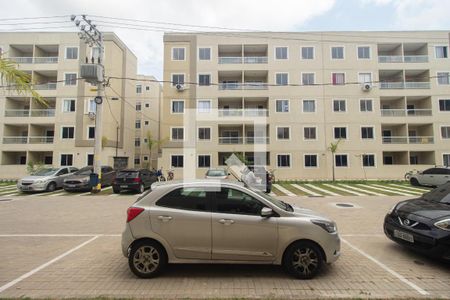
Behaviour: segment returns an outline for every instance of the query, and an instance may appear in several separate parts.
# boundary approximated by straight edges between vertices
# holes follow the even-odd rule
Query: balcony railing
[[[248,144],[269,144],[270,142],[270,141],[269,137],[246,137],[245,139],[245,143]]]
[[[11,57],[8,59],[18,64],[30,64],[34,63],[39,64],[49,64],[58,63],[58,57]]]
[[[381,116],[388,117],[393,117],[412,116],[431,116],[432,114],[432,110],[430,109],[381,109]]]
[[[430,136],[383,136],[382,139],[382,143],[385,144],[433,144],[434,142],[434,137]]]
[[[28,142],[31,144],[52,144],[54,141],[54,137],[52,136],[30,136]]]
[[[241,63],[248,64],[265,64],[269,61],[267,56],[246,56],[244,57],[238,56],[236,57],[219,57],[219,64],[243,64]]]
[[[8,109],[6,110],[5,111],[5,117],[28,117],[30,113],[30,111],[26,109]]]
[[[396,82],[381,82],[379,83],[380,89],[429,89],[430,87],[430,82],[405,82],[400,81]]]
[[[239,108],[235,109],[219,109],[218,112],[219,117],[239,117],[243,116],[254,117],[263,117],[268,116],[268,110],[266,109],[244,109]]]
[[[408,89],[429,89],[430,87],[430,82],[405,82],[405,88]]]
[[[55,109],[32,109],[31,112],[31,116],[34,117],[51,117],[55,116]]]
[[[243,138],[241,137],[219,137],[219,144],[242,144],[243,142]]]
[[[33,85],[34,89],[37,90],[56,90],[57,86],[57,83],[47,83],[43,84],[37,84]]]
[[[243,83],[237,82],[238,83],[228,82],[221,82],[219,85],[219,90],[263,90],[268,89],[268,87],[267,83],[259,82],[247,82]]]
[[[22,109],[9,109],[5,110],[5,117],[30,117],[28,116],[37,117],[51,117],[55,116],[55,109],[34,109],[30,110]]]
[[[24,136],[9,136],[7,137],[3,137],[3,144],[28,144],[26,143],[35,144],[51,144],[55,141],[53,136],[28,136],[30,137]]]
[[[28,137],[26,136],[9,136],[7,137],[3,137],[3,144],[26,144],[28,139]]]
[[[245,116],[254,117],[264,117],[268,116],[268,110],[266,109],[244,109],[244,114]]]
[[[381,63],[403,63],[401,62],[410,63],[424,63],[428,62],[428,55],[404,55],[406,56],[398,55],[391,55],[393,56],[385,55],[380,55],[382,56],[378,56],[378,62]]]
[[[219,137],[219,144],[244,144],[242,143],[249,144],[269,144],[270,140],[269,137]]]
[[[404,82],[380,82],[379,85],[380,85],[380,89],[403,89],[404,87]]]
[[[240,109],[218,109],[218,113],[219,117],[239,117],[243,115],[243,110],[239,108]]]

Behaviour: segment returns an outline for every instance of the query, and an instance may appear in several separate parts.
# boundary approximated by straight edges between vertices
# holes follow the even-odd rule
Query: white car
[[[17,188],[19,191],[26,192],[47,191],[51,192],[63,186],[63,182],[65,178],[78,170],[77,168],[73,167],[62,167],[58,168],[44,168],[34,173],[30,176],[25,177],[21,179],[17,182]]]
[[[428,186],[438,186],[450,181],[450,167],[434,167],[423,171],[416,174],[411,175],[410,180],[411,185],[417,186],[421,185]]]

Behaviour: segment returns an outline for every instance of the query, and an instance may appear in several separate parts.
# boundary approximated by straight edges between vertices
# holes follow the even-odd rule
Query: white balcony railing
[[[10,57],[9,60],[18,64],[31,64],[33,61],[33,57]]]
[[[242,57],[219,57],[219,64],[241,64],[242,62]]]
[[[378,56],[378,62],[381,63],[399,63],[403,62],[403,57],[400,55],[395,56],[395,55],[390,56],[384,55],[380,56]]]
[[[430,87],[430,82],[404,82],[400,81],[396,82],[382,82],[382,80],[379,84],[380,89],[429,89]]]
[[[243,116],[254,117],[263,117],[268,116],[268,110],[266,109],[250,109],[233,108],[229,109],[218,109],[218,113],[219,117],[239,117]]]
[[[31,112],[31,116],[34,117],[51,117],[55,116],[55,109],[32,109]]]
[[[432,110],[430,109],[407,109],[406,112],[407,112],[406,115],[409,116],[431,116],[432,114]]]
[[[244,63],[247,64],[266,64],[268,61],[268,57],[266,56],[246,56],[248,57],[244,57]]]
[[[382,139],[382,143],[385,144],[433,144],[434,142],[434,137],[430,136],[383,136]]]
[[[265,64],[269,61],[267,56],[246,56],[244,57],[238,56],[234,57],[220,57],[218,58],[219,64],[243,64],[241,63],[248,64]]]
[[[412,136],[408,137],[408,143],[411,144],[433,144],[434,142],[434,137],[432,136]]]
[[[268,116],[268,110],[266,109],[246,109],[244,110],[244,114],[245,116],[254,117],[264,117]]]
[[[34,89],[37,90],[56,90],[57,84],[52,82],[53,83],[37,84],[33,85]]]
[[[8,137],[3,137],[3,144],[26,144],[28,139],[28,137],[26,136],[6,136]]]
[[[219,144],[242,144],[243,142],[243,138],[241,137],[219,137]]]
[[[432,110],[430,109],[381,109],[381,116],[386,117],[393,117],[412,116],[431,116],[432,114]]]
[[[269,144],[270,142],[270,141],[269,137],[246,137],[245,139],[245,143],[248,144]]]
[[[408,89],[429,89],[430,87],[430,82],[405,82],[405,88]]]
[[[428,62],[428,55],[405,55],[404,58],[404,62],[407,63],[424,63]]]
[[[428,62],[428,55],[404,55],[406,56],[398,55],[380,55],[382,56],[378,56],[378,62],[381,63],[403,63],[401,62],[410,63],[424,63]]]
[[[6,109],[5,112],[5,117],[28,117],[30,113],[30,111],[26,109]]]
[[[218,113],[219,117],[241,117],[243,114],[243,110],[239,108],[237,109],[218,109]]]
[[[404,82],[381,82],[379,83],[380,89],[403,89],[404,87]]]
[[[54,137],[52,136],[30,136],[28,142],[31,144],[52,144],[54,141]]]
[[[243,83],[239,82],[233,83],[235,82],[221,82],[219,85],[219,90],[263,90],[268,89],[268,87],[267,83],[261,82],[247,82]]]
[[[51,64],[58,63],[58,57],[10,57],[9,60],[14,62],[18,64],[30,64],[34,63],[39,64]]]

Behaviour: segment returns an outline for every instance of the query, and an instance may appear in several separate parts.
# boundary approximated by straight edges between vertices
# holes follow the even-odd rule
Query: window
[[[363,112],[372,112],[373,110],[372,100],[370,99],[360,99],[360,111]]]
[[[375,155],[373,154],[363,154],[362,157],[363,166],[366,167],[375,167]]]
[[[207,192],[203,189],[197,188],[192,188],[186,187],[177,189],[169,193],[156,202],[156,205],[160,206],[174,209],[210,212],[210,205],[209,192]]]
[[[211,48],[199,48],[199,60],[211,60]]]
[[[304,100],[302,101],[303,105],[303,112],[307,112],[312,113],[310,112],[315,112],[316,109],[315,100]]]
[[[276,76],[276,85],[288,85],[288,73],[277,73]]]
[[[60,163],[61,166],[72,166],[73,164],[73,154],[61,154],[61,158]],[[66,172],[67,174],[67,171]]]
[[[136,120],[135,123],[135,127],[136,129],[140,129],[141,127],[141,120]]]
[[[316,140],[317,137],[316,132],[316,127],[304,127],[304,139],[307,140]]]
[[[262,208],[265,207],[261,202],[247,194],[238,190],[230,188],[221,188],[220,192],[216,192],[215,195],[216,203],[215,212],[227,214],[232,214],[249,215],[260,216]]]
[[[172,48],[172,60],[185,60],[185,48]]]
[[[172,113],[184,113],[184,101],[182,100],[173,100],[172,103]]]
[[[368,46],[358,46],[358,59],[370,59],[370,47]]]
[[[346,154],[336,154],[335,157],[335,166],[338,167],[348,167],[348,155]]]
[[[450,111],[450,99],[440,99],[439,102],[439,110],[442,111]]]
[[[145,104],[145,108],[149,108],[150,107],[150,103],[146,102]]]
[[[310,60],[314,59],[314,47],[301,47],[301,58],[307,60],[305,59],[310,59]]]
[[[345,85],[345,73],[332,73],[332,84],[335,85]]]
[[[441,137],[444,139],[450,139],[450,126],[442,126],[441,129]]]
[[[335,127],[334,130],[334,138],[337,139],[346,139],[347,137],[347,128],[345,127]]]
[[[291,166],[290,161],[290,154],[278,154],[277,157],[277,166],[280,167],[289,167]]]
[[[290,128],[288,127],[277,127],[277,138],[280,140],[286,140],[290,139]]]
[[[436,58],[448,58],[448,47],[446,46],[436,46],[435,48],[435,52]]]
[[[302,73],[302,85],[314,85],[315,83],[315,74],[313,73]]]
[[[136,165],[140,165],[140,158],[139,157],[135,157],[134,160],[134,164]]]
[[[144,121],[144,125],[147,126],[149,125],[149,121]]]
[[[374,139],[374,128],[372,127],[361,127],[361,138],[364,139]]]
[[[209,100],[198,100],[197,105],[197,111],[200,113],[209,113],[211,110],[211,101]]]
[[[135,105],[136,111],[141,111],[142,110],[142,106],[141,102],[136,102],[136,107]]]
[[[88,129],[88,139],[95,139],[95,126],[89,126]]]
[[[340,46],[338,47],[332,47],[331,49],[332,59],[344,59],[344,47]]]
[[[86,106],[85,109],[86,113],[96,113],[96,110],[97,104],[96,104],[94,99],[89,99],[85,102]]]
[[[211,138],[211,128],[205,127],[207,128],[198,128],[198,139],[201,140],[210,140]]]
[[[304,166],[308,168],[316,168],[318,165],[317,159],[317,155],[315,154],[305,154],[304,157]]]
[[[362,84],[363,83],[371,83],[372,81],[372,74],[370,73],[358,73],[358,82]]]
[[[74,137],[74,129],[76,128],[72,127],[62,127],[62,139],[73,139]]]
[[[65,75],[65,79],[64,84],[67,86],[76,86],[77,84],[77,74],[75,73],[66,73]]]
[[[172,86],[176,86],[178,84],[184,85],[184,74],[172,74]]]
[[[210,85],[210,81],[211,75],[207,74],[199,74],[199,86],[208,86]]]
[[[275,48],[276,58],[278,60],[284,60],[288,59],[288,48],[286,47],[277,47]]]
[[[63,102],[63,112],[75,112],[75,100],[73,99],[64,99]]]
[[[447,167],[450,167],[450,154],[443,154],[443,165]]]
[[[138,138],[135,138],[135,144],[134,142],[135,146],[136,147],[140,147],[141,143],[139,136]]]
[[[183,168],[184,164],[184,156],[182,155],[172,155],[171,158],[171,166],[174,168]]]
[[[78,48],[76,47],[67,47],[66,50],[66,57],[64,58],[69,59],[78,59]]]
[[[184,140],[184,128],[180,127],[175,127],[171,129],[171,140]]]
[[[146,91],[149,91],[150,90],[150,86],[146,86]]]
[[[346,110],[346,100],[333,100],[333,111],[336,112],[345,112]]]
[[[44,164],[48,165],[52,165],[53,163],[53,156],[44,156]]]
[[[141,94],[142,92],[142,85],[138,84],[140,85],[136,85],[136,93]]]
[[[449,85],[450,83],[449,76],[450,78],[450,73],[448,72],[437,72],[437,77],[439,86],[440,85]]]
[[[276,100],[276,112],[289,112],[289,100]]]
[[[143,160],[146,161],[150,160],[149,159],[149,156],[145,155],[144,157],[143,155]]]
[[[211,156],[209,155],[198,155],[198,167],[201,168],[209,168],[210,166]]]
[[[94,154],[88,154],[87,157],[87,166],[93,166],[94,162]]]

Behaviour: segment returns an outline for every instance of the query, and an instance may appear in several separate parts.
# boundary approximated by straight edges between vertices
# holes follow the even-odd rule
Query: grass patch
[[[308,196],[308,194],[294,187],[290,184],[285,183],[281,183],[280,185],[291,192],[297,195],[304,196]]]
[[[272,187],[272,191],[275,195],[280,196],[285,196],[285,194],[283,193],[275,187],[273,185]]]
[[[323,189],[328,190],[337,194],[339,194],[345,196],[355,196],[354,194],[342,191],[342,190],[335,189],[332,187],[330,187],[336,184],[334,184],[330,183],[331,186],[325,186],[324,184],[315,184],[319,187]],[[338,186],[339,188],[346,189],[345,187],[339,186]]]

